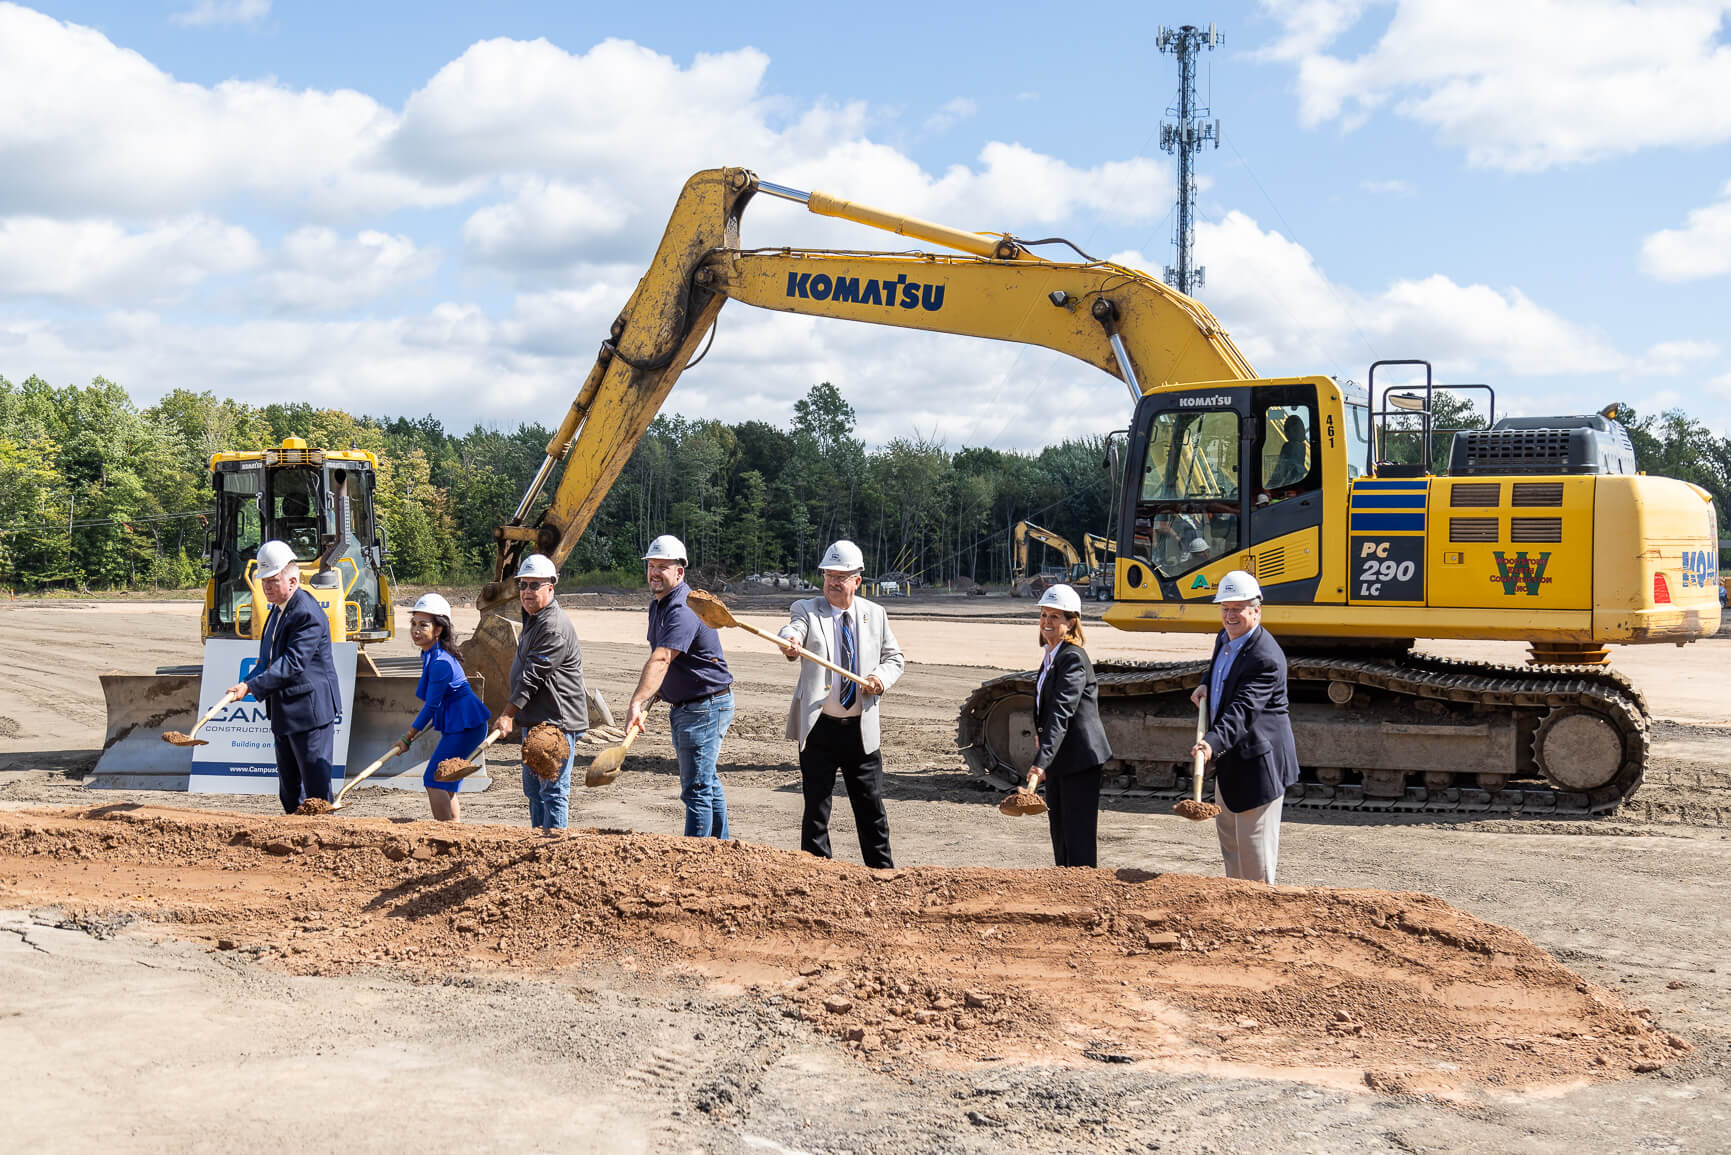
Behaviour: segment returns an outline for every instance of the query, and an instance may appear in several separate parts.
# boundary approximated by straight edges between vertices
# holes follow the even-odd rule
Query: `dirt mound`
[[[331,813],[333,809],[332,803],[323,798],[314,797],[303,800],[295,811],[296,815],[305,816],[323,815]]]
[[[548,782],[555,782],[560,777],[570,753],[570,745],[563,732],[551,722],[543,722],[530,729],[523,739],[522,748],[523,761],[537,777]]]
[[[1516,934],[1420,894],[1293,888],[1132,871],[917,868],[879,872],[747,844],[588,830],[552,843],[513,829],[330,818],[314,822],[113,805],[97,809],[0,812],[0,901],[179,922],[183,933],[254,952],[302,974],[386,964],[435,977],[475,969],[546,971],[605,962],[643,976],[694,973],[745,991],[876,1059],[929,1061],[980,1056],[1151,1062],[1224,1074],[1276,1073],[1403,1094],[1467,1094],[1470,1087],[1527,1088],[1657,1069],[1688,1047]]]

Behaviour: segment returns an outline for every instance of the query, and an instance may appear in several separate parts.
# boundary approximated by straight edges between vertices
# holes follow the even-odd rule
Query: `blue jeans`
[[[570,751],[557,781],[546,781],[537,776],[525,764],[521,770],[523,792],[528,800],[532,827],[563,830],[568,824],[568,810],[571,774],[578,743],[584,731],[567,732],[565,734]]]
[[[731,691],[714,697],[673,708],[670,714],[670,728],[680,770],[681,798],[686,810],[685,836],[729,838],[729,830],[726,803],[716,769],[721,743],[735,713]]]

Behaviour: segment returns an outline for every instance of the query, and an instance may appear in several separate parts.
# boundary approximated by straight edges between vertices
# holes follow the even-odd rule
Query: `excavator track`
[[[1289,693],[1302,778],[1286,795],[1286,805],[1314,809],[1457,814],[1590,815],[1613,811],[1639,787],[1648,756],[1650,718],[1644,696],[1619,672],[1592,666],[1518,666],[1462,661],[1411,652],[1400,656],[1370,658],[1299,655],[1289,658]],[[1107,765],[1106,794],[1178,799],[1191,793],[1190,759],[1196,716],[1187,696],[1206,676],[1207,662],[1146,664],[1102,663],[1097,666],[1101,716],[1116,757]],[[1011,785],[1020,783],[1034,752],[1032,705],[1034,670],[994,678],[977,688],[961,709],[957,742],[971,770]]]

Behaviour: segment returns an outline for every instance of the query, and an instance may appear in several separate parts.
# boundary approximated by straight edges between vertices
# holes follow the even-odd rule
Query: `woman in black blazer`
[[[1080,597],[1068,584],[1050,586],[1038,603],[1041,610],[1039,636],[1046,653],[1036,681],[1036,714],[1039,748],[1026,783],[1031,791],[1045,779],[1049,822],[1055,862],[1057,866],[1092,867],[1097,866],[1097,818],[1104,763],[1112,756],[1098,713],[1097,680],[1084,648]]]

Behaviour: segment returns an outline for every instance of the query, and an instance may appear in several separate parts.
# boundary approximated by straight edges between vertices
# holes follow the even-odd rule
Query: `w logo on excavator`
[[[1518,551],[1511,560],[1502,551],[1493,551],[1499,575],[1492,579],[1502,584],[1504,595],[1514,595],[1519,587],[1523,587],[1526,594],[1536,596],[1539,592],[1540,586],[1550,581],[1544,575],[1551,554],[1547,552],[1540,553],[1535,561],[1529,558],[1526,551]]]

